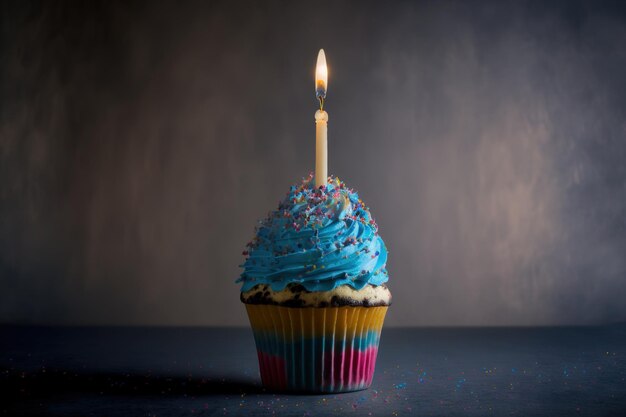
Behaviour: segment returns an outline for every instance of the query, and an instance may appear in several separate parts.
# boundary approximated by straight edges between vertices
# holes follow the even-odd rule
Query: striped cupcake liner
[[[295,308],[271,305],[260,305],[246,304],[256,343],[261,377],[264,386],[272,390],[327,393],[345,392],[366,389],[371,385],[383,322],[388,306],[371,307],[351,306],[316,308]]]

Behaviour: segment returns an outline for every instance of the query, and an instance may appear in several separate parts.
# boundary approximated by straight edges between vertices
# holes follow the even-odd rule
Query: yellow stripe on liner
[[[296,338],[326,335],[345,335],[348,340],[354,337],[355,333],[360,334],[370,331],[381,331],[388,306],[367,307],[359,306],[325,307],[309,307],[299,308],[269,305],[245,304],[251,324],[253,330],[269,332],[276,334],[282,334],[285,339],[290,340]]]

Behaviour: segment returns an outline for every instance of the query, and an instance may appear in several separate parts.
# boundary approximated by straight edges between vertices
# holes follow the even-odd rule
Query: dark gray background
[[[314,66],[318,48],[325,48],[329,64],[329,170],[357,189],[371,209],[390,251],[389,268],[394,301],[387,323],[398,325],[520,325],[594,323],[626,320],[626,10],[621,2],[339,2],[316,1],[300,2],[187,2],[183,3],[61,2],[2,2],[0,45],[0,322],[72,324],[152,324],[227,325],[247,323],[234,281],[256,221],[274,207],[290,186],[314,167]]]

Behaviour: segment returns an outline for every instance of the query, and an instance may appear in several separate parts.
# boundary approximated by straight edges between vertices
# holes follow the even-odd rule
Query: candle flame
[[[327,87],[328,79],[328,73],[325,54],[323,49],[320,49],[317,60],[316,71],[315,76],[316,84],[316,97],[323,100],[326,96]]]

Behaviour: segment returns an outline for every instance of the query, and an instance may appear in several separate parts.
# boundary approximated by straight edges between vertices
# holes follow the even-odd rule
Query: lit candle
[[[320,104],[320,109],[315,113],[316,127],[316,153],[315,176],[315,186],[318,187],[327,183],[328,172],[327,141],[327,131],[328,113],[323,110],[327,89],[328,74],[324,50],[320,49],[317,60],[315,79],[316,90],[316,95]]]

